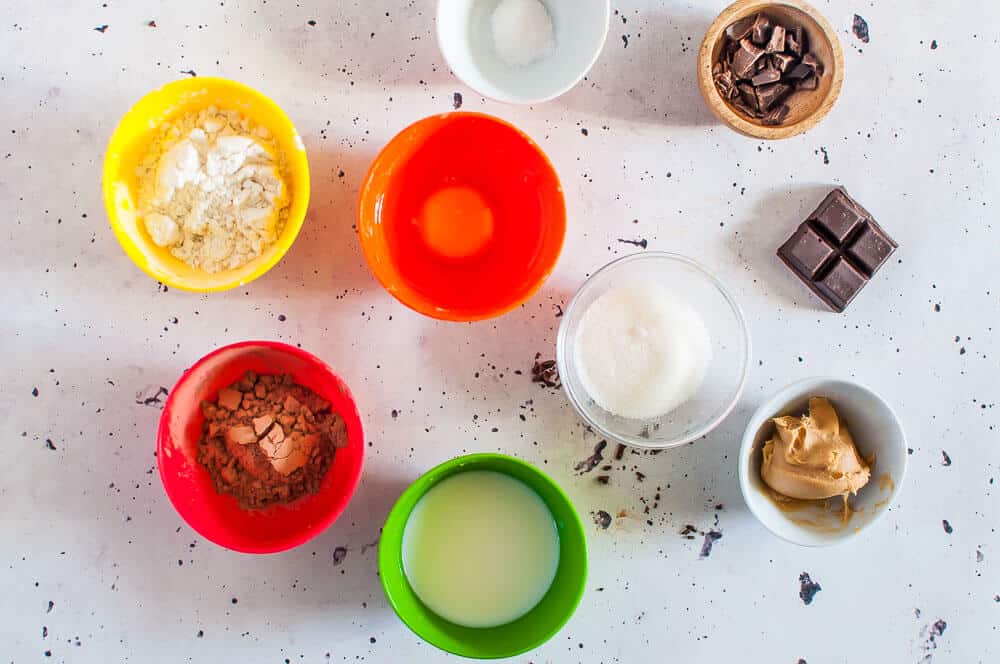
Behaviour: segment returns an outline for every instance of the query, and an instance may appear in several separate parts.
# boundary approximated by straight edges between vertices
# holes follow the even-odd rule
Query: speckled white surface
[[[544,467],[569,491],[590,528],[591,574],[582,606],[560,635],[521,662],[991,662],[1000,659],[1000,542],[997,519],[1000,282],[997,277],[1000,131],[1000,79],[995,72],[1000,6],[986,0],[965,0],[957,18],[941,2],[820,0],[819,6],[841,33],[848,70],[842,98],[822,125],[805,136],[770,145],[739,137],[712,120],[698,95],[693,73],[696,45],[723,2],[616,2],[608,44],[591,76],[565,97],[537,108],[503,106],[478,97],[449,76],[433,41],[433,2],[49,2],[6,0],[0,8],[0,202],[4,207],[0,432],[11,452],[0,469],[0,649],[4,662],[199,662],[443,661],[450,658],[416,639],[387,608],[376,575],[374,540],[393,500],[420,472],[463,451],[512,452]],[[184,368],[218,345],[250,337],[295,342],[326,359],[354,387],[371,441],[361,488],[339,523],[297,551],[268,557],[239,556],[206,543],[180,521],[161,490],[153,454],[158,409],[135,402],[148,387],[171,386]],[[314,186],[311,210],[298,242],[271,274],[235,292],[205,297],[158,288],[125,257],[107,224],[98,189],[103,149],[119,116],[145,92],[188,71],[233,77],[271,94],[297,123],[310,153]],[[411,120],[451,109],[458,91],[466,109],[492,112],[518,124],[545,147],[563,178],[571,217],[565,251],[551,282],[522,309],[496,322],[459,326],[422,319],[393,301],[368,275],[352,227],[356,193],[366,166],[380,146]],[[755,360],[747,391],[735,413],[706,440],[659,456],[627,455],[605,487],[572,469],[594,446],[560,393],[541,389],[527,378],[535,352],[553,356],[557,308],[598,265],[635,249],[618,238],[692,255],[715,269],[741,300],[753,329]],[[883,393],[897,408],[911,437],[910,475],[897,503],[876,528],[838,549],[806,550],[779,541],[753,520],[740,499],[734,458],[744,424],[765,395],[802,376],[827,373],[854,376]],[[833,183],[845,185],[901,244],[899,252],[845,315],[828,314],[778,262],[772,252]],[[702,542],[678,535],[685,523],[722,532],[709,558],[699,559]],[[806,571],[823,587],[808,607],[799,598],[799,573]],[[872,42],[863,45],[850,31],[855,11],[869,22]],[[599,509],[623,515],[605,532],[588,515]],[[930,626],[940,619],[947,629],[931,641]],[[337,546],[347,547],[346,560],[333,564]]]

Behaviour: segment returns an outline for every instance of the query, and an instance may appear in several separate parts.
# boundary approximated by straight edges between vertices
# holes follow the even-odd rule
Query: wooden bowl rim
[[[826,18],[816,9],[802,0],[737,0],[722,11],[708,29],[699,48],[698,65],[698,75],[699,87],[707,105],[723,122],[740,133],[756,138],[770,140],[786,138],[800,134],[810,129],[822,120],[838,99],[844,80],[844,62],[842,48],[836,31]],[[757,11],[766,12],[768,7],[782,6],[803,13],[818,24],[824,36],[830,43],[833,54],[833,64],[824,63],[833,78],[830,89],[815,111],[798,122],[786,125],[768,126],[749,121],[731,109],[720,96],[712,76],[712,52],[716,43],[723,35],[726,28],[736,20],[735,15]]]

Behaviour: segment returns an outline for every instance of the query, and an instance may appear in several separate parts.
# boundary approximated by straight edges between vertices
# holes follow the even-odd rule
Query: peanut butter
[[[801,417],[785,416],[773,419],[776,429],[775,436],[764,445],[761,475],[764,482],[777,493],[797,500],[821,500],[837,496],[846,497],[857,492],[868,483],[871,475],[870,465],[860,455],[851,435],[828,400],[823,397],[810,397],[809,402],[809,414]]]

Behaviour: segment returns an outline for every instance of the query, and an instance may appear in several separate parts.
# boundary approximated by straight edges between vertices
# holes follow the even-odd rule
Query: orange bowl
[[[471,321],[498,317],[523,303],[539,289],[556,265],[563,244],[566,222],[565,202],[558,176],[545,154],[528,136],[510,124],[488,115],[462,112],[427,117],[404,129],[387,144],[370,167],[360,193],[358,225],[362,248],[373,274],[394,297],[417,312],[442,320]]]
[[[365,445],[360,416],[350,391],[325,363],[309,353],[293,346],[271,341],[246,341],[220,348],[206,356],[185,372],[169,394],[160,421],[157,440],[157,457],[161,480],[171,502],[181,517],[195,530],[207,539],[232,550],[248,553],[274,553],[295,547],[313,538],[333,523],[346,507],[360,479]],[[197,460],[197,446],[202,434],[203,417],[200,405],[203,400],[213,400],[220,389],[240,379],[248,370],[262,374],[290,374],[297,384],[307,387],[329,402],[347,424],[348,446],[338,449],[317,493],[304,496],[286,505],[277,505],[258,510],[243,510],[234,497],[217,493],[208,472]]]

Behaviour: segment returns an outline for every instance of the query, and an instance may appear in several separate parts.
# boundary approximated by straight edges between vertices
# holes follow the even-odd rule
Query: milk
[[[506,475],[489,471],[467,471],[449,477],[432,488],[416,504],[405,526],[402,543],[404,572],[413,590],[423,603],[436,614],[458,625],[479,628],[492,627],[512,622],[532,609],[543,597],[554,579],[559,561],[559,536],[551,513],[537,494],[522,482]]]

